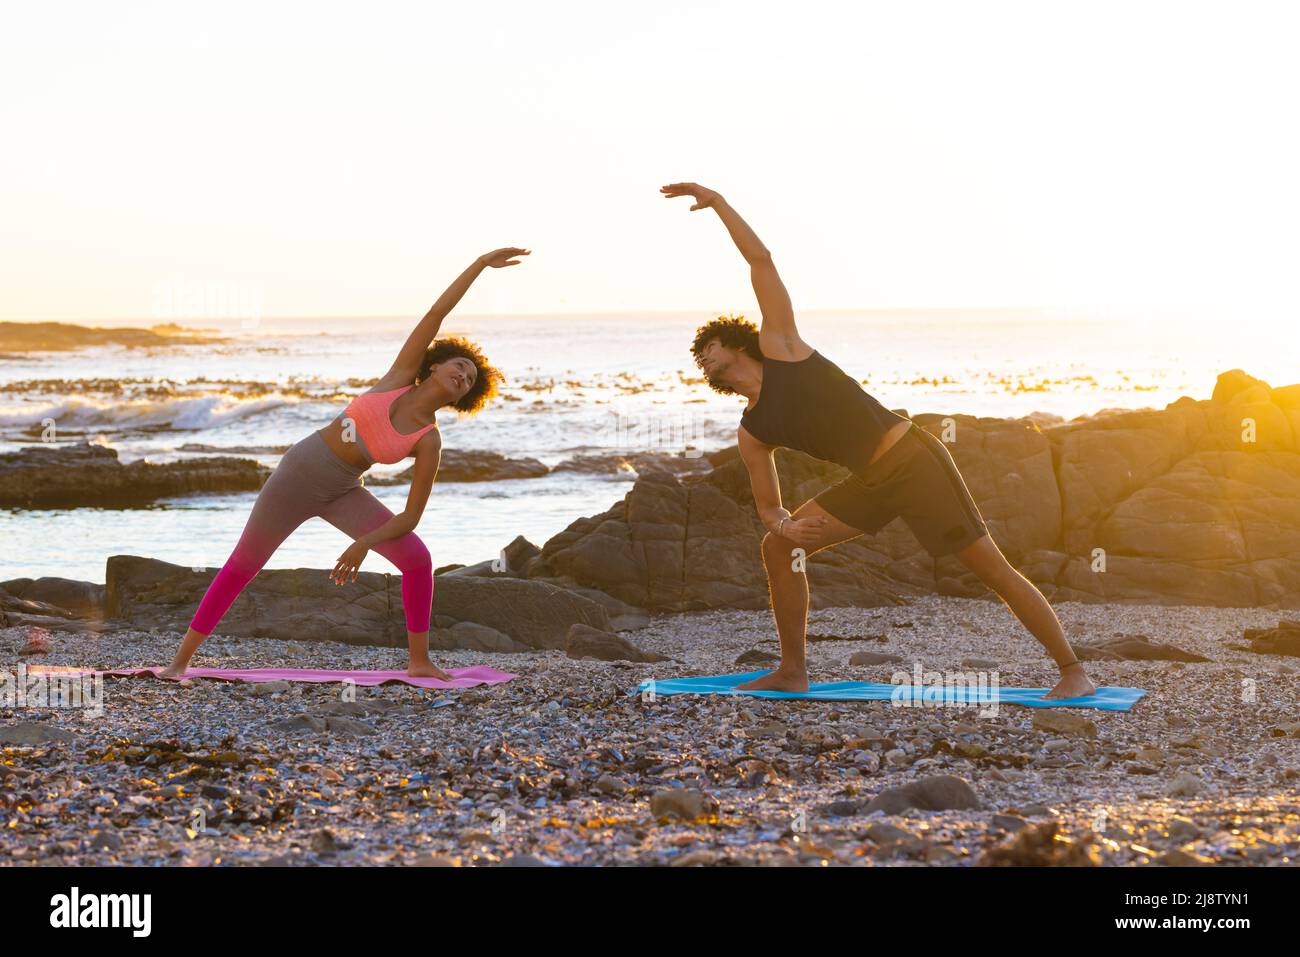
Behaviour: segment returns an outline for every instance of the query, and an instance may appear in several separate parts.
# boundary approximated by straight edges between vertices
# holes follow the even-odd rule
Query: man
[[[793,552],[801,548],[805,557],[831,545],[877,531],[900,515],[932,557],[954,555],[1002,599],[1057,663],[1062,676],[1046,698],[1070,698],[1091,695],[1096,690],[1068,643],[1054,611],[1039,590],[1010,565],[991,537],[944,443],[905,418],[885,408],[852,378],[802,340],[795,324],[791,301],[768,251],[753,231],[718,193],[693,183],[676,183],[660,189],[667,198],[689,196],[695,201],[690,210],[714,209],[748,264],[762,317],[761,329],[742,319],[717,319],[698,330],[691,351],[714,390],[748,398],[737,435],[739,451],[749,473],[758,514],[768,531],[761,545],[783,660],[775,671],[738,687],[742,690],[808,691],[805,653],[808,600],[807,578]],[[793,448],[849,468],[853,475],[790,512],[782,506],[773,452],[776,447]]]

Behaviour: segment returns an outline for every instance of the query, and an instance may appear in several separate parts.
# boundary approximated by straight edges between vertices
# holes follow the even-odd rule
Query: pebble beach
[[[441,667],[488,665],[519,676],[503,684],[445,692],[395,685],[347,690],[337,685],[104,678],[102,714],[55,708],[0,708],[0,863],[83,865],[630,865],[975,866],[1004,864],[1289,866],[1300,859],[1300,678],[1293,659],[1237,649],[1243,629],[1275,626],[1276,610],[1061,603],[1056,607],[1072,644],[1140,634],[1210,661],[1089,661],[1096,685],[1138,687],[1149,692],[1126,713],[1074,708],[897,707],[888,702],[783,701],[740,696],[648,696],[635,693],[643,680],[757,670],[777,647],[770,612],[724,611],[658,616],[628,637],[670,660],[649,664],[570,659],[561,650],[523,654],[439,653]],[[995,601],[932,596],[891,608],[816,609],[809,618],[811,680],[889,681],[897,671],[991,669],[1002,687],[1051,687],[1056,670],[1037,643]],[[19,659],[23,629],[0,629],[0,654],[8,665],[113,669],[166,663],[180,635],[132,630],[56,636],[47,654]],[[218,630],[192,665],[386,670],[403,666],[402,650],[321,642],[223,638]],[[865,651],[898,658],[877,665],[850,664]]]

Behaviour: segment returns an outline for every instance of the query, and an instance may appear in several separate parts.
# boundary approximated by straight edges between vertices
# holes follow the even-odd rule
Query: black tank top
[[[764,356],[762,385],[757,403],[742,414],[741,423],[752,436],[766,445],[796,449],[820,459],[833,462],[859,474],[863,472],[884,435],[897,424],[909,419],[886,408],[856,381],[817,350],[804,360],[786,361]]]

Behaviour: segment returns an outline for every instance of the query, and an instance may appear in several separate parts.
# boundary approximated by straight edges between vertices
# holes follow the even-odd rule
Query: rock
[[[878,809],[886,814],[897,814],[910,808],[925,810],[979,809],[978,797],[966,781],[953,775],[938,775],[919,779],[903,786],[886,790],[872,798],[864,811],[869,814]]]
[[[1138,660],[1155,661],[1159,660],[1198,663],[1207,662],[1211,660],[1200,655],[1180,649],[1172,645],[1152,642],[1147,635],[1126,635],[1099,642],[1088,651],[1100,652],[1099,657],[1127,660]]]
[[[1250,650],[1256,653],[1274,655],[1295,656],[1300,657],[1300,621],[1284,620],[1274,629],[1245,629],[1244,636],[1250,643]]]
[[[1171,782],[1167,790],[1167,794],[1172,797],[1193,797],[1200,793],[1203,788],[1203,782],[1195,775],[1189,772],[1184,772],[1177,775]]]
[[[1174,848],[1160,855],[1156,860],[1160,865],[1176,867],[1210,866],[1214,864],[1213,860],[1180,848]]]
[[[570,629],[566,646],[566,655],[574,659],[588,657],[606,661],[630,661],[647,663],[668,660],[665,656],[641,650],[623,636],[576,622]]]
[[[1026,819],[1018,815],[1013,814],[997,813],[992,816],[991,823],[994,827],[1009,831],[1016,831],[1028,825]]]
[[[1236,370],[1221,375],[1211,400],[1181,399],[1165,408],[1101,415],[1046,427],[1031,419],[1010,420],[917,414],[915,422],[943,436],[995,538],[1016,565],[1052,597],[1067,600],[1300,607],[1300,514],[1287,504],[1300,500],[1300,410],[1295,387],[1275,389]],[[721,607],[765,609],[769,599],[758,546],[765,532],[756,517],[746,470],[733,449],[708,457],[712,472],[678,476],[658,468],[641,474],[623,500],[601,514],[579,519],[547,542],[528,565],[528,576],[564,576],[656,613]],[[902,522],[895,520],[874,536],[825,548],[807,560],[813,607],[897,605],[918,594],[984,595],[983,586],[952,557],[932,562]],[[847,474],[842,468],[779,448],[775,458],[783,501],[793,509]],[[1198,661],[1200,657],[1134,640],[1116,643],[1116,653],[1145,660]],[[1256,442],[1242,442],[1242,422],[1247,416],[1259,424]],[[1079,657],[1110,656],[1081,647]],[[1104,550],[1105,568],[1096,566],[1098,548]]]
[[[47,723],[29,722],[19,722],[0,726],[0,744],[19,746],[30,746],[53,743],[68,743],[77,741],[78,737],[75,733]]]
[[[961,665],[964,668],[968,668],[986,671],[996,671],[1000,667],[998,662],[993,660],[975,657],[962,658]]]
[[[429,853],[419,854],[411,863],[411,866],[424,867],[455,867],[457,862],[445,856]]]
[[[284,693],[290,691],[291,687],[290,682],[283,680],[277,680],[273,681],[259,682],[251,685],[251,694],[256,697],[269,696],[279,693]]]
[[[866,666],[901,662],[905,658],[901,655],[868,651],[860,651],[852,654],[847,662],[852,666]]]
[[[769,652],[759,649],[751,649],[744,652],[735,659],[734,665],[757,664],[780,661],[780,655]]]
[[[596,781],[594,786],[595,790],[601,793],[611,795],[620,795],[626,792],[628,788],[627,782],[621,778],[610,774],[602,774]]]
[[[315,733],[323,733],[328,729],[327,718],[301,714],[272,722],[267,726],[269,730],[294,733],[305,731]]]
[[[924,850],[927,845],[926,841],[905,829],[883,821],[872,822],[865,832],[865,836],[880,847],[882,851],[912,853]]]
[[[360,572],[357,581],[335,586],[326,569],[264,569],[237,598],[219,625],[219,635],[248,637],[270,637],[292,640],[308,638],[394,647],[407,645],[399,574]],[[570,625],[581,623],[605,630],[609,618],[603,607],[585,597],[544,582],[507,578],[435,578],[434,610],[440,621],[468,622],[490,628],[517,643],[511,650],[564,648]],[[107,559],[105,613],[141,628],[183,629],[216,573],[215,567],[198,573],[189,568],[137,556],[117,555]],[[474,632],[464,640],[485,642],[484,632]],[[466,629],[450,638],[460,641]]]
[[[1061,823],[1053,820],[1040,824],[1027,826],[1017,831],[1013,837],[1004,843],[988,849],[978,861],[978,866],[1008,866],[1029,867],[1052,866],[1100,866],[1100,856],[1089,840],[1073,841],[1057,835]]]
[[[120,851],[123,843],[119,834],[114,831],[105,829],[97,829],[90,840],[90,849],[95,850],[106,850],[114,852]]]
[[[0,594],[6,593],[14,598],[36,603],[46,609],[52,609],[47,614],[59,614],[85,619],[99,619],[103,617],[104,607],[104,585],[56,577],[43,577],[38,579],[22,578],[0,582]]]
[[[381,714],[404,711],[402,704],[377,698],[364,698],[353,701],[327,701],[314,707],[313,712],[318,715],[331,716],[363,717],[374,714]],[[326,769],[323,774],[330,774],[335,773]]]
[[[708,473],[714,464],[704,456],[690,456],[680,453],[638,452],[631,453],[583,454],[566,459],[556,465],[553,472],[567,471],[591,474],[620,475],[635,475],[658,471],[679,475]]]
[[[855,800],[838,800],[826,805],[824,809],[825,813],[837,817],[847,817],[854,816],[861,812],[863,806],[863,802]]]
[[[24,642],[19,651],[19,656],[29,656],[46,654],[51,651],[51,634],[40,627],[29,626],[25,629]]]
[[[446,628],[435,629],[430,636],[430,647],[441,650],[464,649],[501,653],[517,653],[535,650],[494,628],[472,622],[461,621]]]
[[[530,854],[512,854],[501,861],[497,866],[504,867],[550,867],[554,865],[542,859]]]
[[[271,471],[253,460],[224,457],[211,457],[158,464],[140,461],[125,465],[118,461],[117,451],[106,446],[83,442],[73,445],[50,444],[25,447],[15,452],[0,454],[0,508],[63,508],[89,506],[122,508],[147,506],[160,499],[201,492],[258,491]]]
[[[337,853],[340,848],[332,832],[327,829],[322,829],[312,834],[309,843],[312,851],[317,854],[325,856],[331,856]]]
[[[1098,733],[1096,726],[1092,721],[1080,715],[1057,709],[1036,709],[1032,718],[1032,726],[1038,730],[1071,737],[1096,738]]]
[[[528,457],[512,459],[496,452],[481,450],[444,448],[438,469],[437,479],[440,483],[451,482],[461,483],[535,478],[548,474],[550,469],[538,460]],[[414,473],[413,466],[394,476],[372,480],[367,478],[367,484],[380,485],[409,484]]]
[[[671,788],[655,792],[651,797],[650,808],[652,816],[659,819],[674,817],[689,821],[716,814],[718,807],[717,801],[709,795],[697,789]]]
[[[326,717],[327,730],[332,733],[358,737],[373,735],[376,731],[370,725],[355,719],[344,717]]]
[[[508,567],[513,570],[522,571],[533,558],[540,554],[540,548],[520,534],[514,538],[502,551],[502,556],[505,560]]]

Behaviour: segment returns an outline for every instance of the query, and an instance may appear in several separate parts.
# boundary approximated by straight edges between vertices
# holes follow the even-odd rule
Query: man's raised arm
[[[715,210],[751,269],[751,280],[761,312],[760,345],[765,355],[788,361],[797,361],[808,357],[814,351],[799,336],[795,323],[791,299],[776,269],[770,252],[751,228],[720,194],[694,183],[677,183],[662,187],[661,192],[668,198],[691,196],[695,201],[691,211],[708,208]]]

